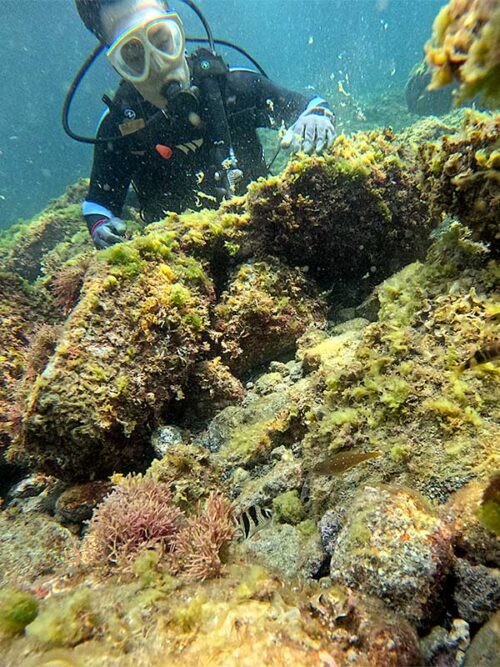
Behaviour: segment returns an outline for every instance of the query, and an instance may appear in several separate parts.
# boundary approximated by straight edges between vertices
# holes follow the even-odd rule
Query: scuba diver
[[[99,125],[95,140],[82,138],[65,128],[72,137],[95,144],[89,190],[81,208],[95,245],[99,250],[124,240],[126,228],[120,216],[131,183],[136,193],[144,221],[148,223],[163,217],[167,211],[181,212],[187,208],[213,206],[240,193],[250,181],[268,173],[256,128],[288,128],[281,140],[280,148],[291,148],[293,152],[320,153],[332,145],[335,135],[335,116],[325,100],[317,96],[309,98],[281,87],[269,80],[260,66],[240,48],[230,44],[252,60],[260,71],[228,67],[215,50],[213,37],[205,19],[192,0],[181,0],[197,12],[203,23],[209,39],[186,38],[181,20],[176,12],[170,10],[165,0],[75,0],[77,9],[86,27],[96,36],[121,80],[113,99],[102,97],[108,107]],[[185,49],[186,40],[209,43],[187,56]]]

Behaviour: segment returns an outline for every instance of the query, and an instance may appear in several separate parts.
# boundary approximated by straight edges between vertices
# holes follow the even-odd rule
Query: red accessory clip
[[[160,144],[157,144],[155,148],[159,155],[163,158],[167,160],[168,160],[172,157],[173,153],[172,149],[168,146]]]

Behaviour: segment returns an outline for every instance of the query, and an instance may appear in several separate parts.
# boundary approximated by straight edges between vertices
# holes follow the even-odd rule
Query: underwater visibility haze
[[[245,48],[270,77],[255,72],[242,54],[222,45],[184,57],[180,23],[151,0],[117,0],[99,24],[93,11],[103,0],[76,1],[50,0],[3,0],[0,47],[5,110],[0,120],[0,667],[254,666],[259,667],[497,667],[500,644],[500,0],[199,0],[196,5],[215,35]],[[97,42],[83,22],[112,44],[83,78],[70,109],[70,128],[79,135],[107,137],[95,145],[73,142],[62,129],[61,110],[72,79]],[[205,36],[200,16],[181,0],[173,2],[189,35]]]

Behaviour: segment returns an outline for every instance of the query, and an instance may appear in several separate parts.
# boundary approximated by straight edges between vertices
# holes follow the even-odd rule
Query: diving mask
[[[177,14],[170,13],[144,21],[129,28],[112,43],[107,52],[107,56],[117,73],[136,87],[143,97],[160,108],[164,106],[167,101],[162,93],[166,83],[177,82],[184,88],[189,85],[190,76],[184,53],[185,47],[185,37],[182,24]]]

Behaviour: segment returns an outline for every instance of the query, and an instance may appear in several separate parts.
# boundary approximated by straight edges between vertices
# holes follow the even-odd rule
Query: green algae
[[[98,625],[98,618],[93,609],[92,600],[92,592],[88,589],[79,589],[67,597],[61,598],[55,597],[50,599],[41,606],[39,613],[35,620],[25,628],[27,636],[43,644],[51,646],[74,646],[90,638]]]
[[[305,511],[304,507],[297,490],[292,490],[280,494],[273,499],[273,512],[276,519],[280,522],[295,525],[301,522],[304,517]]]
[[[171,622],[179,631],[185,633],[192,632],[201,625],[209,601],[207,596],[204,592],[200,592],[192,598],[189,602],[184,605],[175,607],[171,613]]]
[[[0,589],[0,635],[11,636],[22,632],[26,626],[33,622],[37,615],[38,611],[38,603],[34,596],[28,592],[12,588]]]
[[[481,523],[489,530],[500,537],[500,475],[496,474],[489,482],[484,492],[481,504],[478,510],[478,517]]]

